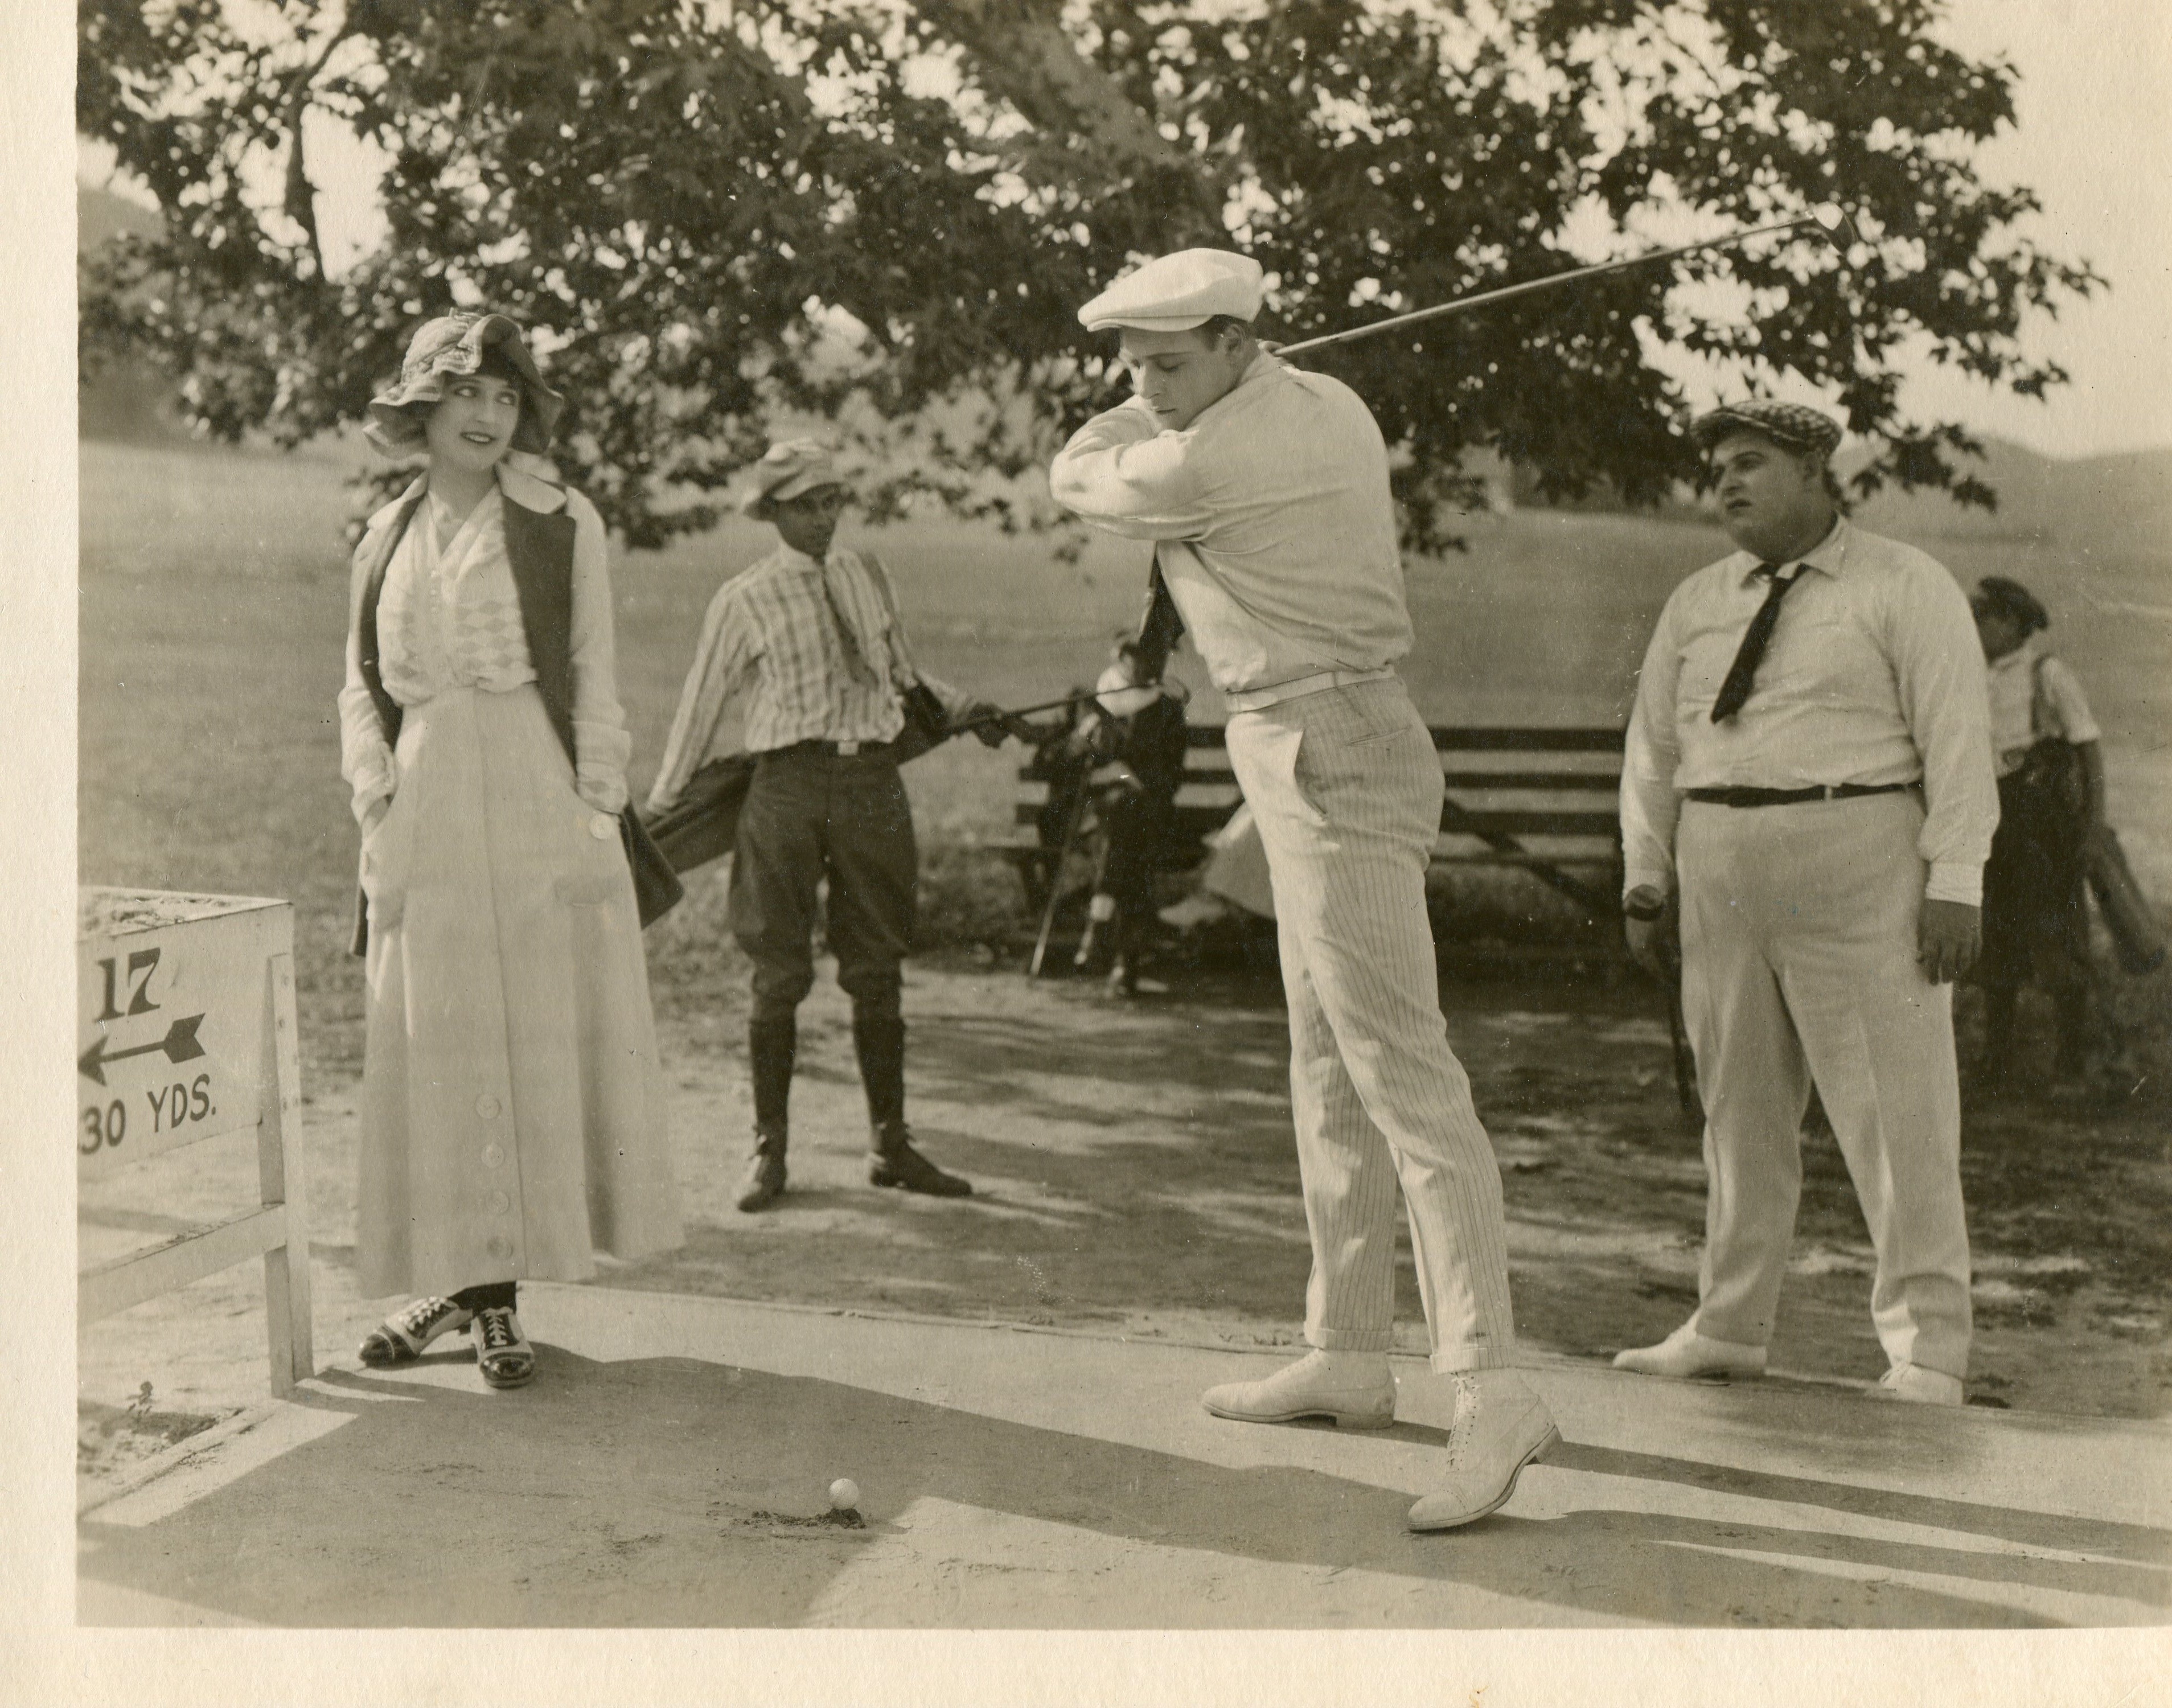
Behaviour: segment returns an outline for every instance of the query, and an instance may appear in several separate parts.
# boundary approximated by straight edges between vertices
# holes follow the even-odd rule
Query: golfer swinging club
[[[1083,427],[1052,464],[1053,496],[1091,525],[1155,544],[1152,598],[1141,644],[1151,681],[1179,634],[1189,631],[1230,709],[1226,749],[1267,853],[1291,1020],[1293,1112],[1314,1259],[1307,1302],[1308,1356],[1263,1380],[1212,1388],[1203,1402],[1215,1415],[1261,1423],[1321,1415],[1354,1427],[1391,1423],[1397,1392],[1390,1370],[1395,1183],[1402,1184],[1436,1372],[1455,1377],[1457,1394],[1444,1485],[1411,1508],[1410,1526],[1425,1531],[1469,1523],[1506,1503],[1520,1470],[1560,1440],[1547,1408],[1516,1370],[1498,1166],[1445,1033],[1422,884],[1443,811],[1444,778],[1429,733],[1392,666],[1412,645],[1382,435],[1363,400],[1336,379],[1298,371],[1261,348],[1250,325],[1261,304],[1261,267],[1241,255],[1197,248],[1155,260],[1121,279],[1079,312],[1089,330],[1116,330],[1134,396]]]

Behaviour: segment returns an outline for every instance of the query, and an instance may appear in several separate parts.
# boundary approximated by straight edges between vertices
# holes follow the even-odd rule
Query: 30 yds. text
[[[211,1093],[211,1074],[201,1073],[188,1085],[179,1082],[142,1093],[142,1103],[147,1106],[151,1135],[170,1132],[189,1123],[203,1121],[218,1113]],[[88,1156],[122,1146],[129,1129],[128,1100],[116,1098],[104,1104],[85,1104],[82,1109],[83,1131],[78,1140],[78,1153]]]

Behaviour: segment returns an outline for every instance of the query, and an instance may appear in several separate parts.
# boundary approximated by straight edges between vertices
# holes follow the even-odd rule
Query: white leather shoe
[[[1908,1362],[1891,1367],[1879,1383],[1865,1390],[1867,1397],[1935,1405],[1958,1406],[1965,1403],[1964,1384],[1960,1378]]]
[[[1685,1324],[1658,1345],[1622,1351],[1612,1360],[1614,1367],[1645,1374],[1676,1378],[1758,1377],[1765,1372],[1766,1352],[1763,1346],[1707,1338]]]
[[[1282,1422],[1324,1415],[1342,1427],[1379,1428],[1392,1424],[1397,1393],[1385,1354],[1315,1351],[1261,1380],[1218,1385],[1202,1394],[1203,1406],[1216,1416],[1250,1422]]]
[[[1449,1444],[1449,1471],[1444,1487],[1414,1503],[1408,1514],[1408,1526],[1414,1531],[1441,1530],[1467,1524],[1498,1509],[1512,1497],[1521,1469],[1560,1443],[1561,1435],[1544,1402],[1515,1370],[1488,1370],[1459,1378],[1458,1405]]]

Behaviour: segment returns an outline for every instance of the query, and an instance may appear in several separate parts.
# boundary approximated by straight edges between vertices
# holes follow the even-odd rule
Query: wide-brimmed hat
[[[423,444],[425,407],[442,400],[448,379],[479,372],[487,354],[495,352],[518,376],[525,400],[511,442],[512,449],[540,454],[544,452],[567,400],[544,383],[518,324],[502,314],[458,311],[425,322],[411,337],[397,381],[371,400],[365,435],[379,450],[393,456],[409,454]]]
[[[850,486],[831,446],[814,438],[798,438],[775,443],[751,468],[752,488],[741,503],[742,513],[755,520],[766,519],[774,504],[804,496],[826,486]]]
[[[1693,421],[1689,432],[1699,450],[1707,453],[1728,433],[1745,431],[1761,434],[1784,448],[1828,459],[1841,442],[1844,432],[1840,423],[1817,409],[1777,400],[1755,399],[1723,406]]]
[[[2024,636],[2049,627],[2050,617],[2046,607],[2023,584],[2006,577],[1992,576],[1981,577],[1970,603],[1977,615],[1995,614],[2008,615],[2019,626]]]

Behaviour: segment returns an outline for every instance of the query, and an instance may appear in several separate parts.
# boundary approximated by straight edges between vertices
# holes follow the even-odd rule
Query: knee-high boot
[[[906,1029],[901,1016],[891,1010],[856,1005],[853,1018],[854,1044],[871,1118],[870,1183],[936,1195],[954,1196],[970,1195],[970,1183],[938,1169],[913,1146],[905,1119],[904,1065]]]
[[[754,1109],[755,1141],[753,1152],[736,1206],[743,1212],[759,1210],[774,1200],[785,1190],[788,1098],[796,1050],[796,1018],[788,1013],[780,1018],[755,1018],[749,1025],[749,1060]]]

